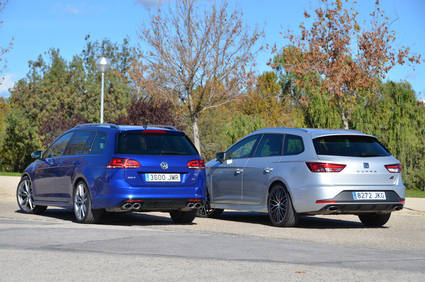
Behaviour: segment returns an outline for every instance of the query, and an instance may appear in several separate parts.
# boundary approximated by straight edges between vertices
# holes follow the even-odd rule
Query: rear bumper
[[[92,195],[94,195],[92,202],[93,207],[97,209],[102,208],[112,209],[115,208],[121,208],[122,204],[127,201],[137,200],[141,200],[143,210],[168,210],[184,208],[189,199],[193,199],[203,203],[205,200],[205,186],[201,185],[195,186],[184,186],[144,187],[136,187],[125,185],[120,186],[110,185],[104,185],[100,191],[93,191]]]
[[[156,199],[137,199],[125,200],[121,202],[118,206],[106,208],[107,211],[116,212],[127,212],[131,211],[135,212],[152,211],[160,211],[183,210],[190,210],[200,208],[204,203],[203,199],[193,198],[172,198],[158,198]]]
[[[347,203],[342,203],[328,204],[323,207],[318,211],[307,214],[351,214],[374,213],[386,213],[403,209],[403,204],[399,202],[384,202],[386,203],[379,202],[357,203],[349,202],[345,202]]]
[[[333,213],[343,213],[378,212],[380,208],[390,212],[394,206],[394,205],[404,207],[405,189],[404,185],[388,186],[330,186],[311,186],[294,189],[290,191],[296,213],[311,214],[317,214],[332,213],[326,209],[330,206],[339,206],[338,211],[332,212]],[[360,192],[363,191],[377,191],[386,193],[386,200],[365,200],[361,201],[353,199],[353,192]],[[387,205],[393,206],[387,209]]]

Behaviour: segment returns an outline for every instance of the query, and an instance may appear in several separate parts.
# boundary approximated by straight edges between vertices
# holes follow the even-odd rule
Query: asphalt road
[[[355,216],[335,216],[303,217],[297,228],[278,228],[270,226],[266,215],[255,213],[225,212],[220,219],[209,219],[197,218],[192,225],[174,225],[166,213],[134,214],[108,214],[100,225],[83,225],[74,223],[71,211],[50,207],[43,216],[19,213],[15,200],[0,190],[0,281],[78,280],[121,281],[125,280],[160,281],[192,280],[201,281],[278,281],[295,280],[402,281],[425,281],[425,213],[394,213],[387,225],[382,228],[364,228]]]

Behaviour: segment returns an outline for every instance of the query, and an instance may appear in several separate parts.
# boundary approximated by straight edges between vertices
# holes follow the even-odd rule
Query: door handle
[[[273,171],[274,168],[265,168],[264,171],[265,173],[269,173]]]
[[[239,174],[243,173],[244,170],[239,168],[235,170],[235,174]]]

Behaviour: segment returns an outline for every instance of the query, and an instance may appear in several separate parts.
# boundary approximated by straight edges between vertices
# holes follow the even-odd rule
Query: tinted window
[[[294,155],[302,153],[304,151],[304,147],[302,139],[300,136],[293,135],[289,135],[289,134],[285,136],[284,149],[284,155]]]
[[[276,156],[281,155],[282,151],[283,135],[279,134],[265,134],[261,140],[256,151],[255,156],[257,157],[261,157]]]
[[[124,133],[120,133],[118,139],[117,153],[122,154],[149,155],[197,155],[198,153],[196,149],[186,136],[183,134],[172,133],[162,134],[144,134],[141,132],[126,132]]]
[[[255,145],[258,139],[261,135],[256,135],[246,138],[233,146],[226,152],[226,159],[231,159],[242,158],[251,156],[252,153]]]
[[[96,133],[95,131],[77,131],[72,137],[68,145],[64,154],[65,155],[79,155],[88,154],[90,150],[92,144],[95,137]]]
[[[90,154],[101,154],[104,150],[106,146],[107,134],[106,132],[98,131],[92,146],[91,149]]]
[[[57,156],[61,156],[65,150],[68,143],[74,133],[72,132],[71,132],[62,136],[53,143],[43,155],[43,158],[49,158]]]
[[[378,142],[376,138],[367,136],[345,136],[338,135],[336,136],[328,136],[316,138],[313,141],[314,146],[317,154],[320,155],[333,155],[342,156],[365,157],[390,156],[389,152]]]

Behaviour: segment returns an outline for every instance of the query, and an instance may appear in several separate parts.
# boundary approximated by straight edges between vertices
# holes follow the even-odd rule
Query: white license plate
[[[385,192],[353,192],[353,199],[356,200],[386,200],[386,197]]]
[[[162,173],[146,173],[145,176],[146,182],[180,182],[180,174]]]

